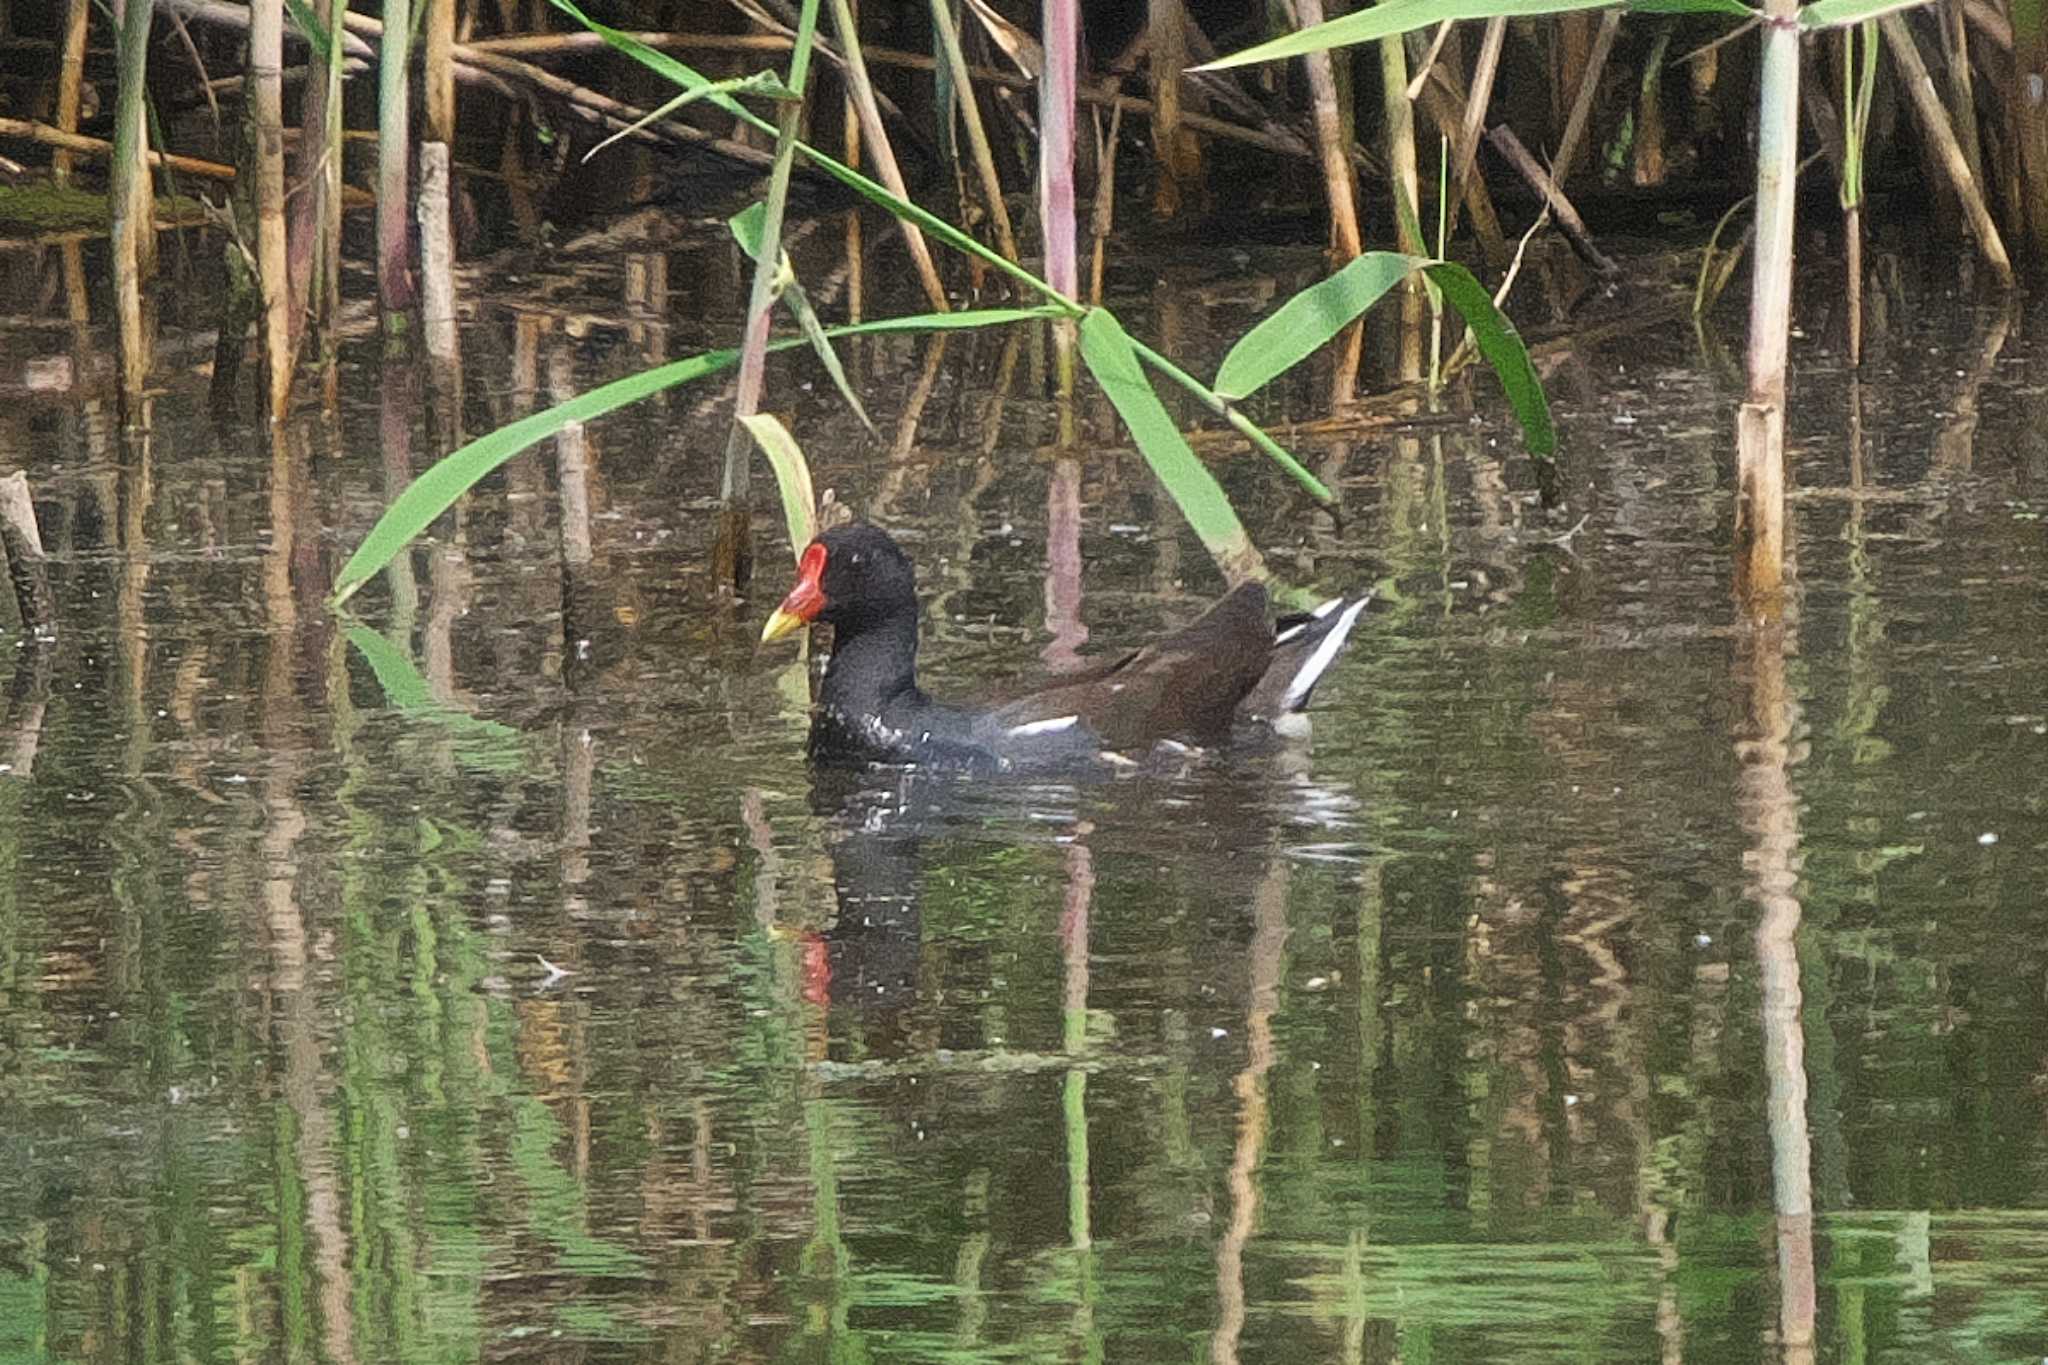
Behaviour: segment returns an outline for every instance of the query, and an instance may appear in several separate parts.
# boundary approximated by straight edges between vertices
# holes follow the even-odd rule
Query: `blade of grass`
[[[1213,414],[1224,419],[1289,474],[1313,497],[1326,506],[1334,505],[1335,499],[1326,486],[1272,437],[1240,411],[1228,404],[1206,385],[1142,342],[1131,339],[1131,345],[1144,362],[1191,393]]]
[[[584,154],[582,161],[586,163],[616,142],[633,136],[643,129],[666,118],[677,110],[693,102],[717,94],[754,94],[777,100],[795,100],[799,98],[774,71],[760,71],[747,76],[719,82],[702,89],[687,90],[597,144]]]
[[[784,252],[779,263],[775,292],[789,310],[842,397],[870,435],[880,436],[854,389],[820,319],[797,279],[789,256]],[[728,220],[729,229],[749,258],[758,258],[761,225],[765,218],[765,205],[757,202]]]
[[[331,58],[332,38],[327,28],[305,0],[286,0],[286,8],[295,26],[313,50],[315,60],[312,64],[315,68],[324,67]]]
[[[574,422],[589,421],[663,390],[730,367],[739,359],[737,348],[703,353],[603,385],[569,401],[523,417],[452,452],[407,485],[376,522],[338,574],[331,604],[340,606],[470,488],[512,456]],[[943,330],[963,330],[1054,318],[1060,311],[1048,308],[1016,308],[900,317],[829,329],[831,337]],[[801,338],[786,338],[770,343],[770,350],[786,350],[804,344]]]
[[[816,505],[813,482],[806,457],[794,437],[775,416],[757,413],[739,419],[768,460],[776,476],[793,554],[799,557],[816,533]]]
[[[1053,289],[1049,284],[950,223],[810,145],[799,141],[795,151],[818,169],[894,215],[911,220],[929,234],[978,259],[1056,304],[1069,316],[1079,316],[1083,306]],[[550,0],[553,5],[573,17],[621,51],[686,88],[696,88],[713,84],[706,77],[674,58],[638,42],[629,35],[590,19],[572,0]],[[727,97],[711,97],[718,106],[760,130],[773,134],[775,126]]]
[[[410,658],[388,639],[359,622],[346,627],[346,639],[364,658],[392,708],[447,729],[455,740],[455,756],[468,767],[503,774],[524,771],[531,767],[524,736],[517,729],[470,714],[436,698]]]
[[[1144,373],[1132,341],[1112,314],[1091,308],[1079,322],[1079,343],[1083,360],[1132,433],[1142,455],[1232,585],[1247,579],[1266,579],[1266,569],[1219,483],[1195,455]]]
[[[1452,20],[1532,17],[1608,6],[1613,0],[1389,0],[1213,60],[1192,70],[1204,73],[1367,42]]]
[[[802,334],[825,369],[844,401],[870,435],[879,438],[879,432],[860,401],[819,317],[810,302],[807,294],[792,273],[782,287],[781,301],[794,315]]]
[[[1227,402],[1239,402],[1328,343],[1425,261],[1395,252],[1367,252],[1347,264],[1337,272],[1297,293],[1254,327],[1230,349],[1218,371],[1214,389]]]
[[[1555,451],[1557,440],[1544,391],[1525,347],[1512,323],[1501,313],[1482,284],[1463,266],[1440,260],[1421,267],[1469,327],[1480,353],[1498,378],[1522,428],[1525,444],[1533,458],[1547,462]]]
[[[1918,7],[1929,0],[1817,0],[1814,4],[1802,6],[1798,15],[1801,26],[1810,31],[1877,18],[1899,10]]]

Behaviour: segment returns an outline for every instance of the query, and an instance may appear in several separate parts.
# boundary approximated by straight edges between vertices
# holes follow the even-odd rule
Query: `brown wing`
[[[1142,752],[1163,738],[1210,742],[1227,736],[1237,703],[1257,684],[1265,670],[1274,644],[1264,588],[1253,581],[1239,586],[1188,627],[1080,677],[1068,679],[1001,708],[995,715],[1004,726],[1050,725],[1067,716],[1077,716],[1107,748]]]

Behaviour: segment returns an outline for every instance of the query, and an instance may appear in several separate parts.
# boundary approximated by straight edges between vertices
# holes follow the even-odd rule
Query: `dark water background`
[[[337,426],[310,415],[270,454],[249,428],[216,428],[177,341],[148,446],[123,451],[106,402],[48,390],[52,367],[105,365],[104,341],[21,304],[0,323],[0,457],[34,481],[60,598],[56,641],[13,653],[0,800],[0,1358],[81,1360],[1752,1361],[1807,1358],[1779,1341],[1803,1246],[1813,1260],[1813,1358],[1838,1362],[2041,1360],[2048,1347],[2048,856],[2047,349],[2029,312],[1988,309],[1913,271],[1860,386],[1815,322],[1795,345],[1796,586],[1787,632],[1764,645],[1737,624],[1729,586],[1734,371],[1667,303],[1687,281],[1646,262],[1634,324],[1547,353],[1563,437],[1563,507],[1546,512],[1497,397],[1404,432],[1308,427],[1286,439],[1344,495],[1344,526],[1309,512],[1259,458],[1217,443],[1221,474],[1277,571],[1323,590],[1378,582],[1382,596],[1320,697],[1315,749],[1085,786],[972,785],[914,775],[816,782],[803,761],[802,671],[751,642],[786,577],[779,517],[763,510],[760,586],[738,609],[718,602],[705,568],[728,390],[699,384],[591,428],[591,565],[565,573],[553,450],[523,455],[338,622],[319,603],[400,470],[434,454],[419,376],[351,345]],[[1041,342],[993,333],[855,344],[848,357],[885,439],[865,441],[807,359],[779,361],[770,392],[838,497],[899,532],[922,564],[928,683],[952,693],[1038,669],[1076,584],[1048,571],[1048,528],[1079,507],[1084,653],[1190,618],[1221,583],[1096,398],[1084,401],[1085,460],[1058,461]],[[468,432],[734,333],[739,266],[726,245],[497,266],[473,280],[464,335]],[[1315,253],[1158,250],[1111,275],[1125,323],[1198,371],[1318,264]],[[1260,403],[1261,418],[1316,417],[1321,379],[1307,374]],[[1816,1218],[1775,1217],[1802,1162]]]

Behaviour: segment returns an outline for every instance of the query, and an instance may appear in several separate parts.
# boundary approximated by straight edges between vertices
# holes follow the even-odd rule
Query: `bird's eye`
[[[861,562],[862,556],[858,552],[849,557],[849,565],[857,565]]]

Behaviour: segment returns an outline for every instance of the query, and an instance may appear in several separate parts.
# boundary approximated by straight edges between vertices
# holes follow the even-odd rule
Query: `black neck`
[[[918,643],[918,624],[914,610],[837,628],[833,651],[822,683],[820,700],[827,710],[851,716],[877,715],[888,702],[916,690],[915,666]]]

